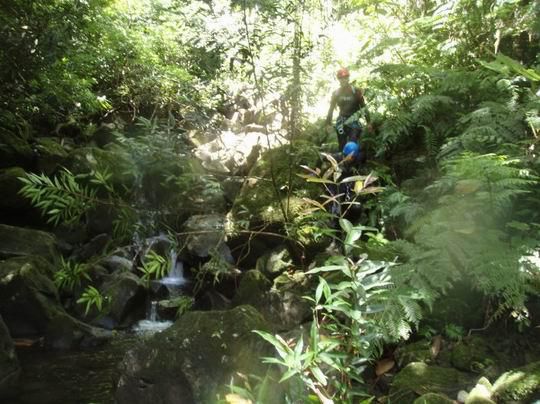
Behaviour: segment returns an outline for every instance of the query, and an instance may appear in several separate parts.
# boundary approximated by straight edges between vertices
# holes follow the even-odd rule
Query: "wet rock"
[[[36,139],[35,149],[37,153],[37,171],[45,173],[47,175],[53,174],[58,168],[64,164],[68,156],[68,152],[66,150],[60,143],[60,139],[49,137],[42,137]]]
[[[0,224],[0,258],[6,258],[18,256],[25,256],[36,255],[44,257],[52,261],[57,255],[57,245],[56,238],[51,234],[46,232],[18,227]]]
[[[14,346],[7,328],[3,321],[1,314],[0,317],[0,399],[4,396],[11,392],[20,374],[20,367],[17,358]]]
[[[496,402],[507,403],[513,402],[528,403],[534,402],[540,398],[540,360],[516,369],[506,372],[499,377],[493,385],[493,397]]]
[[[45,336],[45,344],[54,348],[69,348],[82,345],[87,346],[96,345],[105,341],[108,334],[80,322],[66,313],[59,300],[58,292],[52,280],[52,269],[49,263],[41,257],[29,257],[12,258],[0,263],[0,312],[13,337]]]
[[[99,313],[96,324],[99,325],[109,324],[116,328],[117,327],[125,328],[131,325],[140,318],[144,317],[147,292],[144,283],[134,274],[130,272],[117,272],[110,276],[108,280],[100,287],[100,292],[109,299],[106,304],[103,313]],[[113,321],[101,321],[102,318],[110,319]]]
[[[252,330],[268,330],[268,326],[258,312],[250,306],[241,306],[228,311],[204,312],[188,312],[177,321],[169,329],[157,334],[126,354],[120,366],[120,375],[117,383],[116,398],[119,404],[127,403],[134,404],[140,403],[183,404],[214,402],[217,390],[230,381],[231,376],[238,371],[244,374],[261,374],[262,368],[258,359],[267,348],[261,338],[254,334]]]
[[[157,306],[157,310],[158,318],[162,320],[173,320],[187,312],[193,306],[194,300],[191,296],[179,296],[177,297],[158,301]]]
[[[455,397],[459,390],[466,388],[470,381],[470,377],[466,374],[452,368],[445,368],[437,366],[430,366],[421,362],[413,362],[408,365],[397,374],[394,378],[390,392],[389,398],[393,404],[408,404],[412,402],[419,396],[429,393],[433,393],[444,394],[451,397]]]
[[[99,234],[93,238],[87,243],[79,249],[74,252],[72,259],[75,261],[82,262],[86,261],[95,256],[101,255],[105,252],[106,247],[111,241],[111,236],[108,234],[101,233],[103,234]]]

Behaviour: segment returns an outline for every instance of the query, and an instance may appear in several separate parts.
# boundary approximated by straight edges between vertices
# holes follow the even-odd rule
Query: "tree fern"
[[[517,202],[517,196],[531,193],[539,179],[523,168],[521,161],[491,154],[485,155],[474,155],[469,153],[445,162],[442,177],[429,186],[421,195],[424,213],[418,216],[408,229],[409,236],[414,242],[401,240],[390,243],[398,252],[402,265],[401,272],[408,282],[429,295],[435,296],[456,281],[466,280],[474,287],[498,303],[499,314],[505,310],[521,307],[530,291],[531,276],[522,271],[520,261],[538,241],[531,232],[529,240],[522,238],[518,245],[512,244],[507,224],[516,219],[513,207]],[[404,198],[409,204],[413,203],[410,198]],[[521,226],[524,232],[529,226]]]

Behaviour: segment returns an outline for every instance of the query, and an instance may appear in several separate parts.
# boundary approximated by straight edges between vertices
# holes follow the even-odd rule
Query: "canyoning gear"
[[[339,151],[343,150],[343,148],[348,141],[358,142],[362,133],[362,126],[360,123],[360,119],[365,117],[365,122],[369,124],[370,120],[369,113],[367,109],[362,90],[357,88],[345,81],[341,81],[340,87],[332,93],[330,107],[326,119],[326,125],[330,126],[332,121],[334,108],[338,107],[339,111],[339,115],[335,122]],[[349,77],[349,71],[344,68],[339,70],[337,75],[338,79]]]
[[[360,153],[360,147],[356,142],[350,141],[348,142],[347,142],[343,149],[343,157],[348,158],[346,157],[351,157],[355,158],[359,157]]]
[[[337,79],[346,78],[350,77],[350,73],[349,73],[348,69],[344,68],[342,68],[338,70],[337,75]]]

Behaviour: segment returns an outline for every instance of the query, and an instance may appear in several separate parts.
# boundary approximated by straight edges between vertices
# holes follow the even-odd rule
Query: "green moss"
[[[44,257],[52,261],[57,255],[57,246],[56,239],[52,234],[45,232],[0,224],[0,257],[6,257],[36,255]]]
[[[53,173],[58,167],[64,163],[68,156],[67,152],[61,144],[55,138],[37,138],[35,147],[39,155],[37,162],[38,166],[38,171],[43,172],[49,175]]]
[[[434,393],[445,394],[451,396],[455,396],[458,391],[465,388],[469,382],[467,375],[452,368],[445,368],[437,366],[428,366],[427,364],[419,362],[413,362],[408,365],[395,376],[390,393],[390,397],[392,404],[410,404],[419,395],[430,393]]]
[[[432,359],[431,346],[431,342],[424,340],[409,344],[408,344],[397,349],[395,355],[399,366],[403,367],[413,362],[428,362]]]
[[[260,306],[264,301],[264,297],[270,289],[272,285],[270,281],[260,272],[257,270],[250,270],[245,273],[242,278],[238,289],[234,298],[234,304],[250,304],[256,307]]]
[[[4,170],[0,170],[0,188],[2,191],[2,198],[0,198],[0,209],[5,209],[12,211],[31,208],[29,201],[18,193],[23,185],[19,178],[27,176],[25,170],[19,167],[12,167]]]
[[[442,394],[431,393],[427,393],[416,399],[413,404],[451,404],[455,403],[455,401]]]
[[[500,402],[520,401],[521,402],[531,402],[535,399],[540,398],[540,361],[512,370],[501,375],[493,385],[494,397]]]
[[[315,197],[321,193],[321,188],[316,184],[307,185],[306,181],[295,174],[306,173],[299,165],[314,167],[318,164],[319,156],[317,149],[305,142],[296,146],[292,156],[289,155],[289,147],[285,146],[267,151],[260,159],[250,173],[250,178],[244,185],[234,204],[233,209],[234,214],[240,216],[250,216],[254,221],[273,222],[283,222],[283,216],[278,199],[285,207],[288,194],[288,184],[290,178],[293,191],[301,192],[301,194],[294,193],[295,198],[289,201],[289,209],[293,217],[308,206],[300,198],[305,197]],[[280,194],[276,197],[276,190],[272,181],[272,173]]]
[[[465,371],[470,371],[483,374],[487,372],[496,362],[496,358],[493,354],[487,342],[483,339],[479,337],[473,337],[464,339],[455,345],[452,351],[451,359],[452,365],[458,369]]]

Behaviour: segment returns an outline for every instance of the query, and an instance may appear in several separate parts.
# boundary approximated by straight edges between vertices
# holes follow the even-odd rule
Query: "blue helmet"
[[[357,157],[358,157],[360,153],[360,149],[359,145],[355,142],[349,141],[344,147],[343,152],[343,156],[346,157],[352,154],[352,157],[356,158]]]

